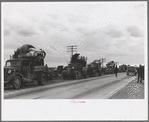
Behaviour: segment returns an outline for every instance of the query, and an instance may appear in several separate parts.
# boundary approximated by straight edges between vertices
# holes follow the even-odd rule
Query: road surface
[[[59,82],[54,84],[50,84],[38,87],[33,87],[31,92],[25,92],[21,94],[12,96],[10,97],[5,97],[5,99],[107,99],[107,98],[118,90],[127,85],[131,79],[132,76],[127,76],[126,73],[122,73],[118,74],[118,78],[117,76],[116,78],[114,74],[90,78],[85,79],[73,80],[69,80],[65,82]],[[12,93],[15,92],[21,92],[18,90],[16,91],[12,91]],[[3,93],[8,94],[10,93],[6,91]],[[27,90],[30,88],[26,89]],[[36,90],[33,90],[34,89]]]

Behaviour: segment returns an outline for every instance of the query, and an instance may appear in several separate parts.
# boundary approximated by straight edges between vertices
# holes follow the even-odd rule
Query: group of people
[[[137,83],[143,83],[144,77],[144,66],[139,65],[139,68],[137,70],[138,78]],[[118,69],[116,64],[115,71],[115,75],[117,78]]]

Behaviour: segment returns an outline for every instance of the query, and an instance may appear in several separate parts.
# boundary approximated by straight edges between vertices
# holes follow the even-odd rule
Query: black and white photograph
[[[1,30],[2,34],[1,43],[2,78],[1,82],[2,100],[2,118],[5,120],[137,120],[145,120],[148,118],[147,111],[148,86],[147,51],[147,1],[92,1],[74,1],[76,2],[69,1],[57,2],[51,1],[53,2],[2,2],[1,15]],[[56,115],[56,111],[58,111],[59,115]],[[22,116],[26,113],[26,117]]]

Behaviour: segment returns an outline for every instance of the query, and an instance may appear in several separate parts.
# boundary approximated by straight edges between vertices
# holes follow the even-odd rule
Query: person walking
[[[115,71],[115,75],[117,78],[117,75],[118,69],[116,64]]]

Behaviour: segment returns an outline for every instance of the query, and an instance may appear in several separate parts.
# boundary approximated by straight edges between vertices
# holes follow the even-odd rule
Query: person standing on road
[[[141,82],[140,81],[141,68],[141,65],[139,65],[139,67],[137,71],[138,76],[138,80],[137,83]]]
[[[144,79],[144,67],[143,65],[142,69],[143,81]]]
[[[143,77],[143,68],[140,64],[139,66],[138,71],[138,79],[137,83],[140,83],[138,82],[142,83]]]
[[[141,76],[142,80],[141,83],[143,83],[144,79],[144,66],[142,66],[141,69]]]
[[[117,78],[117,75],[118,69],[116,64],[115,71],[115,75]]]

